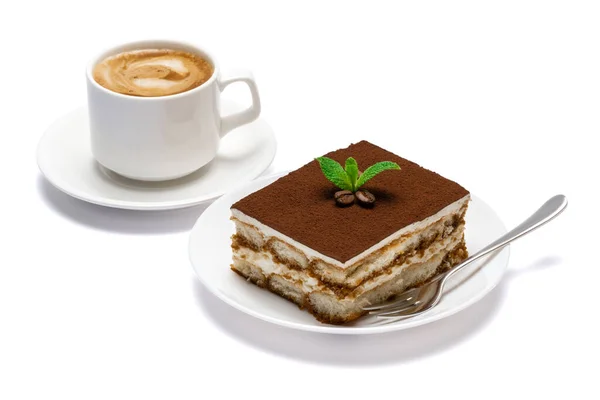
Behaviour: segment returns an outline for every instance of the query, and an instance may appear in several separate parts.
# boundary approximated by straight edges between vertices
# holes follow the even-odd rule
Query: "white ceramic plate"
[[[221,142],[217,156],[211,163],[190,175],[176,180],[164,182],[142,182],[125,178],[100,166],[91,155],[87,112],[85,108],[81,108],[60,118],[48,128],[39,143],[37,153],[37,159],[39,167],[44,176],[58,189],[76,198],[92,203],[110,207],[141,210],[160,210],[182,208],[213,200],[238,185],[256,178],[269,167],[276,153],[276,142],[272,129],[262,118],[236,129],[228,134]],[[223,102],[222,107],[226,115],[239,108],[230,102]]]
[[[420,316],[383,326],[369,326],[374,317],[364,317],[350,325],[337,326],[320,323],[309,313],[301,310],[294,304],[266,290],[261,289],[245,280],[230,269],[232,255],[231,248],[231,236],[235,231],[233,223],[229,220],[230,214],[230,207],[234,202],[274,181],[279,175],[259,179],[249,183],[225,195],[209,206],[199,218],[191,233],[189,245],[190,260],[197,275],[203,284],[215,295],[230,305],[252,316],[280,325],[301,330],[340,334],[367,334],[394,331],[422,325],[451,315],[465,308],[481,299],[499,283],[506,269],[509,257],[508,247],[477,262],[460,272],[448,286],[447,292],[438,306],[429,312]],[[473,196],[466,217],[466,241],[469,252],[474,253],[506,232],[504,225],[494,211],[479,198]]]

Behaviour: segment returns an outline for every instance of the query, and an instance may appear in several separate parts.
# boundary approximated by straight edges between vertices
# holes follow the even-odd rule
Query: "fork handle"
[[[566,207],[568,203],[567,198],[563,195],[556,195],[545,202],[541,207],[522,223],[482,249],[468,258],[460,264],[447,273],[446,279],[462,269],[472,262],[492,252],[505,246],[519,238],[536,229],[548,222],[560,214]]]

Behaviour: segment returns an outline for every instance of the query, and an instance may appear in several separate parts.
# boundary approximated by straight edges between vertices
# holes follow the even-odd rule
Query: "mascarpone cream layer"
[[[301,284],[304,292],[309,293],[314,291],[318,291],[332,293],[328,288],[317,279],[308,275],[306,272],[290,268],[274,259],[271,253],[266,251],[259,252],[245,247],[240,247],[234,250],[234,258],[238,258],[246,261],[261,269],[262,273],[267,276],[274,274],[281,276],[288,277],[292,280]],[[397,277],[404,269],[414,265],[424,263],[431,259],[446,253],[451,250],[461,242],[463,230],[461,225],[461,229],[457,229],[453,234],[441,240],[436,241],[425,250],[422,255],[416,255],[409,258],[406,262],[401,265],[394,267],[390,274],[385,273],[378,276],[365,282],[355,290],[355,295],[361,294]]]
[[[297,241],[266,225],[236,209],[231,210],[233,217],[244,223],[253,226],[266,237],[274,237],[296,248],[301,251],[310,259],[320,259],[341,269],[344,269],[352,265],[376,251],[384,247],[404,235],[410,235],[418,232],[442,218],[457,213],[470,199],[470,194],[445,207],[435,214],[415,223],[408,225],[344,263],[320,253],[313,249]]]

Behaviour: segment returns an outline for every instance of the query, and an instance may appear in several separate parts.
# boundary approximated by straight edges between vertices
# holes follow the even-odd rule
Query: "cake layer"
[[[413,252],[411,256],[402,258],[387,267],[385,273],[377,274],[361,282],[361,284],[353,287],[341,287],[322,280],[309,269],[297,269],[274,255],[272,251],[263,251],[244,246],[236,246],[233,252],[234,259],[244,260],[258,267],[266,275],[277,275],[284,276],[302,285],[305,292],[322,291],[333,294],[340,298],[351,298],[359,296],[364,292],[395,278],[401,274],[403,270],[417,264],[425,263],[434,256],[450,251],[459,243],[463,241],[464,226],[460,225],[452,234],[444,238],[440,238],[432,243],[425,250],[418,252]]]
[[[338,262],[330,263],[327,257],[246,216],[241,212],[234,210],[233,219],[236,225],[236,234],[233,239],[233,247],[247,247],[257,251],[271,253],[274,259],[294,269],[309,271],[310,275],[318,278],[321,282],[335,290],[351,290],[359,286],[362,282],[388,272],[391,267],[403,264],[404,260],[411,260],[416,256],[423,257],[427,249],[435,242],[453,236],[462,238],[464,227],[464,217],[468,204],[469,197],[467,196],[442,210],[433,216],[404,228],[382,241],[381,245],[372,247],[372,251],[363,255],[352,264],[342,265]]]
[[[365,313],[361,308],[368,305],[379,303],[412,287],[419,286],[435,275],[449,269],[466,258],[467,254],[463,239],[457,242],[453,241],[449,247],[438,252],[422,262],[418,263],[404,264],[404,268],[397,269],[390,277],[382,276],[374,279],[369,286],[361,287],[362,291],[356,291],[351,295],[341,298],[328,288],[321,285],[316,281],[310,281],[304,271],[295,270],[284,265],[278,265],[277,261],[273,261],[271,254],[263,254],[255,252],[257,256],[253,258],[244,253],[234,257],[232,269],[250,281],[279,295],[295,303],[302,308],[306,309],[321,322],[338,324],[348,322],[358,318]],[[271,258],[269,262],[259,257]],[[246,249],[252,253],[255,250]]]

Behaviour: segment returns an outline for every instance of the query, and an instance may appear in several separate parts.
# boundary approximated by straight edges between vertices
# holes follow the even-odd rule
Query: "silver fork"
[[[544,203],[541,207],[522,223],[461,263],[449,271],[436,277],[424,285],[406,291],[395,297],[393,301],[365,307],[362,309],[376,316],[380,319],[375,324],[386,324],[423,314],[437,305],[442,297],[444,288],[449,279],[472,262],[494,251],[504,247],[510,243],[550,221],[562,212],[566,207],[568,202],[564,195],[556,195]]]

